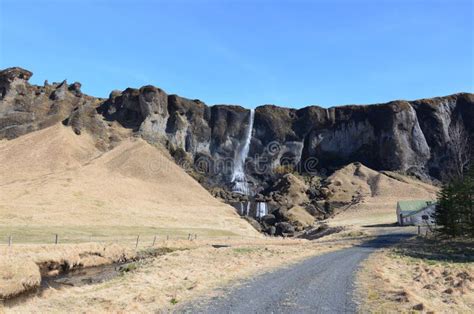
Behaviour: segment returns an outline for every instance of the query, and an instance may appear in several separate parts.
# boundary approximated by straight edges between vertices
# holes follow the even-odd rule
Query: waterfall
[[[246,131],[246,135],[245,142],[241,149],[238,153],[234,161],[234,168],[231,182],[235,183],[234,184],[233,191],[239,193],[246,195],[249,195],[250,193],[245,173],[245,162],[249,152],[252,135],[253,126],[254,122],[254,109],[251,109],[249,119],[249,123]]]
[[[259,218],[260,218],[266,215],[268,210],[267,209],[267,203],[263,202],[257,202],[256,217]]]
[[[234,167],[231,181],[233,184],[233,191],[239,193],[250,196],[252,197],[245,172],[245,162],[248,157],[252,135],[254,120],[254,109],[250,110],[249,122],[246,130],[245,141],[241,146],[234,159]],[[245,207],[244,203],[240,203],[240,215],[245,216],[256,215],[253,217],[260,218],[264,216],[268,213],[267,203],[263,202],[256,202],[249,200]]]

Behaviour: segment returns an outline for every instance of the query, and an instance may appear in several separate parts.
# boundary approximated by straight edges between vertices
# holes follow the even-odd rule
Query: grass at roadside
[[[188,240],[169,241],[167,245],[174,248],[185,247],[189,250],[178,250],[166,255],[152,259],[131,271],[124,271],[123,275],[99,284],[59,289],[49,289],[43,293],[41,297],[31,298],[12,307],[6,307],[5,312],[40,312],[44,311],[55,312],[75,312],[79,309],[85,312],[155,312],[173,310],[181,304],[199,297],[208,297],[220,293],[219,288],[230,283],[235,283],[250,276],[264,272],[293,263],[309,257],[350,246],[358,242],[348,240],[343,243],[334,243],[328,244],[305,240],[273,238],[265,239],[244,239],[233,237],[228,239],[187,241]],[[215,249],[212,244],[226,244]],[[38,245],[30,244],[30,251]]]
[[[360,310],[364,312],[391,312],[432,311],[448,313],[459,313],[470,312],[474,306],[474,267],[472,251],[474,247],[474,240],[460,240],[452,241],[436,239],[413,238],[392,249],[387,249],[371,255],[358,273],[358,292],[362,303]]]

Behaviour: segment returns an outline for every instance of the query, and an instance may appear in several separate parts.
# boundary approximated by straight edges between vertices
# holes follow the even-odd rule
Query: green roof
[[[411,200],[409,201],[400,201],[399,200],[398,205],[400,208],[401,212],[404,216],[413,214],[422,210],[428,206],[434,203],[434,201],[428,200]]]

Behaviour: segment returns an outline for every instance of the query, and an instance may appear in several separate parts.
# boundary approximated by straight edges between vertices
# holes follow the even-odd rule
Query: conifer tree
[[[465,175],[444,185],[438,195],[438,203],[433,217],[434,217],[440,233],[453,237],[462,236],[466,236],[474,238],[474,167],[471,167]]]

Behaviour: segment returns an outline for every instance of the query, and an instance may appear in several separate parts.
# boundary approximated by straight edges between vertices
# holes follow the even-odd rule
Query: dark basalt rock
[[[69,90],[66,82],[61,83],[45,84],[45,86],[37,86],[29,84],[28,81],[33,74],[29,71],[16,67],[0,71],[0,138],[12,139],[30,132],[45,128],[61,121],[69,117],[73,109],[81,106],[86,103],[95,103],[99,99],[85,95],[76,95]]]
[[[297,174],[307,178],[328,174],[337,168],[352,162],[360,162],[374,170],[389,170],[412,174],[422,178],[433,177],[441,180],[452,155],[450,132],[454,124],[460,124],[472,142],[474,138],[474,94],[462,93],[443,97],[410,101],[395,101],[383,104],[357,106],[353,105],[328,108],[313,106],[295,109],[266,105],[256,108],[255,117],[246,169],[250,186],[257,194],[257,200],[288,208],[299,204],[315,216],[326,217],[331,210],[320,205],[327,192],[318,183],[306,182],[302,184],[289,174]],[[200,101],[167,94],[153,85],[111,92],[108,99],[95,98],[81,93],[81,83],[55,83],[36,86],[27,83],[33,73],[17,67],[0,71],[0,139],[11,139],[62,121],[78,134],[86,130],[95,135],[101,148],[107,150],[122,138],[117,127],[129,129],[151,143],[162,143],[180,165],[194,167],[189,173],[210,190],[217,188],[215,195],[229,202],[237,202],[246,199],[228,192],[236,154],[242,148],[249,123],[249,110],[233,105],[220,105],[208,106]],[[297,203],[290,194],[299,195]]]
[[[276,233],[274,234],[281,236],[292,236],[295,232],[295,227],[288,222],[280,222],[275,225],[276,229]]]
[[[326,109],[314,106],[297,110],[267,105],[258,107],[256,111],[247,169],[251,183],[261,191],[269,187],[277,177],[272,170],[279,166],[291,166],[295,171],[312,175],[324,174],[349,163],[358,161],[376,170],[394,170],[417,175],[421,177],[429,175],[440,178],[445,161],[450,158],[445,148],[449,143],[449,135],[446,131],[450,126],[451,121],[460,121],[472,138],[473,133],[474,99],[473,94],[457,94],[450,96],[410,102],[400,101],[368,106],[343,106]],[[215,182],[225,183],[229,181],[236,152],[242,145],[249,120],[249,111],[237,106],[218,105],[209,107],[199,101],[186,99],[175,95],[166,96],[161,90],[147,86],[139,90],[128,89],[121,93],[116,92],[103,105],[105,116],[139,132],[148,140],[166,143],[171,150],[181,149],[194,160],[205,155],[209,164],[207,176]],[[312,194],[319,193],[313,189]]]

